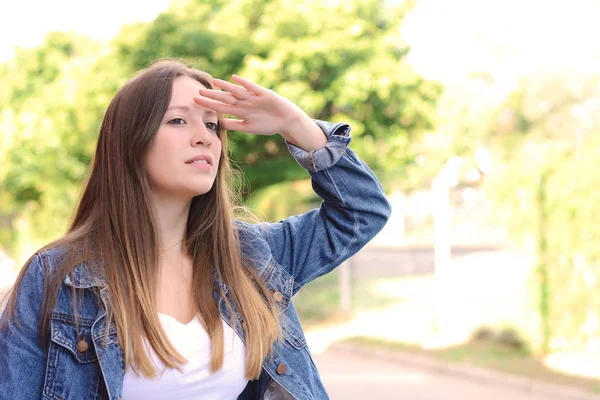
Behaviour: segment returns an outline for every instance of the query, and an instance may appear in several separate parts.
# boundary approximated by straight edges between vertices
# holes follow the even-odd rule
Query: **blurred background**
[[[496,385],[479,382],[476,374],[465,380],[452,373],[467,365],[505,377],[511,374],[527,381],[558,385],[583,395],[600,391],[600,223],[600,169],[600,1],[432,0],[174,0],[126,1],[26,0],[0,4],[0,293],[9,288],[24,261],[36,250],[65,232],[84,182],[104,112],[114,93],[135,72],[159,57],[181,57],[225,80],[236,72],[293,100],[314,118],[351,123],[354,139],[350,147],[372,168],[383,183],[394,211],[385,229],[357,255],[334,272],[306,286],[295,299],[310,347],[333,398],[377,398],[548,398],[532,392],[519,397],[507,379]],[[292,158],[280,138],[232,133],[231,157],[245,174],[244,202],[264,219],[275,221],[319,205],[305,173]],[[431,374],[421,367],[424,359],[445,367],[447,377]]]

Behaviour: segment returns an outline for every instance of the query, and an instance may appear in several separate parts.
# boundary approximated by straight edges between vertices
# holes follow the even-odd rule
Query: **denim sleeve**
[[[286,141],[288,148],[295,159],[301,166],[309,171],[314,172],[320,171],[328,168],[335,164],[344,153],[352,139],[350,135],[351,128],[348,124],[342,123],[335,124],[330,122],[325,121],[315,120],[316,124],[321,128],[328,139],[326,146],[320,149],[308,152]]]
[[[41,263],[40,256],[36,255],[28,265],[18,289],[15,309],[20,328],[16,326],[13,320],[4,322],[0,331],[0,399],[38,399],[42,397],[42,391],[44,380],[47,354],[40,343],[38,323],[40,315],[40,304],[42,299],[44,276]],[[2,319],[7,317],[3,314]]]
[[[308,152],[288,143],[290,151],[299,164],[307,170],[311,177],[313,190],[322,198],[321,206],[301,215],[296,215],[275,223],[263,223],[256,226],[269,245],[273,257],[296,281],[294,292],[310,281],[330,271],[357,252],[381,230],[390,216],[391,208],[380,183],[372,171],[348,146],[351,140],[349,125],[316,121],[328,138],[328,142],[324,148]]]

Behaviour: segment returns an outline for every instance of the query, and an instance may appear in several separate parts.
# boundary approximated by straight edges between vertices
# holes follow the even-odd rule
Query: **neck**
[[[179,243],[185,236],[189,212],[191,201],[184,202],[177,200],[166,198],[159,195],[154,195],[154,211],[157,223],[158,243],[160,251],[169,251],[173,252],[178,249]]]

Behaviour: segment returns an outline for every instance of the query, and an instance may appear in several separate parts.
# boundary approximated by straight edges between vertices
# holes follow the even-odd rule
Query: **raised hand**
[[[303,117],[304,112],[297,106],[287,99],[270,90],[239,76],[233,75],[232,78],[238,85],[219,79],[213,81],[214,86],[223,90],[200,89],[200,96],[193,99],[197,104],[224,114],[228,114],[240,119],[234,119],[228,118],[223,121],[224,128],[228,130],[236,130],[254,134],[267,135],[284,132],[287,127],[296,120]]]
[[[325,137],[318,127],[303,110],[286,98],[243,77],[233,75],[232,80],[240,85],[217,79],[212,82],[215,87],[223,90],[200,89],[199,96],[194,98],[195,103],[223,114],[228,114],[239,119],[226,118],[222,121],[224,129],[232,130],[261,135],[270,135],[278,133],[287,140],[308,151],[323,147],[327,141]]]

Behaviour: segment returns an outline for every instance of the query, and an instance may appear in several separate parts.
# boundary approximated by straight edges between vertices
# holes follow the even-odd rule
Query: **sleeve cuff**
[[[312,172],[317,172],[329,168],[337,163],[345,151],[352,139],[350,134],[351,128],[347,123],[340,123],[336,124],[331,122],[314,120],[321,129],[328,139],[327,143],[322,149],[314,150],[308,152],[286,141],[289,150],[300,166]]]

